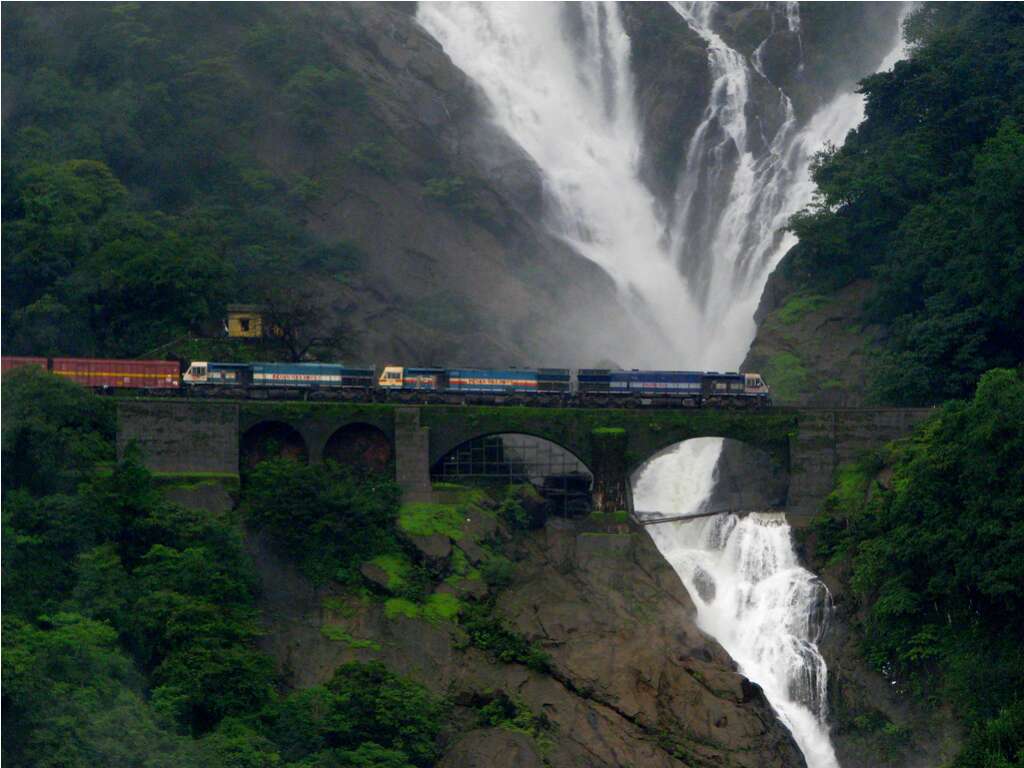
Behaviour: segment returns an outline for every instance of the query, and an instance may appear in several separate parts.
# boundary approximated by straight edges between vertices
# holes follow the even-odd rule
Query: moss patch
[[[770,358],[764,372],[764,377],[771,389],[773,397],[781,401],[795,402],[806,390],[808,385],[808,372],[799,357],[789,352],[780,352]]]
[[[453,595],[446,593],[435,593],[430,596],[422,608],[422,615],[424,619],[433,623],[439,623],[443,621],[454,621],[461,611],[462,607],[461,601]]]
[[[805,292],[798,292],[789,297],[784,305],[776,311],[775,316],[782,323],[786,325],[794,324],[807,315],[830,303],[830,298],[821,294]]]
[[[326,638],[332,641],[345,643],[349,647],[356,650],[363,649],[369,649],[376,652],[381,650],[380,644],[370,639],[359,639],[355,638],[343,628],[335,625],[325,625],[321,627],[321,634]]]
[[[402,530],[411,535],[427,536],[435,534],[442,534],[453,540],[460,540],[463,535],[462,527],[465,521],[464,513],[459,505],[449,504],[414,503],[401,506],[399,514],[399,525]]]
[[[404,598],[391,598],[386,601],[384,605],[385,615],[388,619],[393,619],[399,616],[403,616],[412,619],[417,619],[420,615],[420,608],[416,603]]]
[[[407,583],[407,578],[412,567],[407,557],[400,553],[390,553],[375,557],[370,562],[385,572],[388,577],[388,589],[395,591],[402,589]]]

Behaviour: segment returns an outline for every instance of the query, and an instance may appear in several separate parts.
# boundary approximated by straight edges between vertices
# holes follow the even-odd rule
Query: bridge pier
[[[596,428],[591,433],[592,470],[594,479],[593,501],[595,510],[604,513],[613,513],[621,510],[632,511],[630,482],[627,451],[628,437],[626,430],[621,428]]]
[[[430,476],[430,457],[429,428],[420,425],[420,412],[418,407],[399,407],[394,410],[396,480],[402,490],[403,502],[431,502],[433,498]]]

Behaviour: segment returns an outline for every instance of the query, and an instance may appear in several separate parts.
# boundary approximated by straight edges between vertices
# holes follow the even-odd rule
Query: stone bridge
[[[137,400],[122,400],[118,406],[118,453],[135,442],[151,470],[171,475],[236,474],[245,463],[257,460],[267,444],[309,461],[363,459],[387,467],[393,458],[397,478],[408,501],[431,499],[430,470],[446,454],[474,438],[503,433],[528,434],[548,440],[573,453],[594,475],[594,505],[605,511],[632,509],[630,478],[634,471],[660,452],[683,441],[699,437],[726,437],[758,451],[770,472],[784,481],[784,510],[796,525],[814,515],[831,488],[836,467],[863,452],[909,433],[912,426],[930,413],[928,409],[770,409],[765,411],[547,408],[504,406],[452,406],[251,401]]]

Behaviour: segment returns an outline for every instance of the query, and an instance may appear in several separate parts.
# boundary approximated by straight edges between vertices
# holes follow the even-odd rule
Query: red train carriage
[[[175,361],[143,360],[121,360],[78,358],[53,358],[51,369],[53,373],[89,387],[102,388],[177,389],[180,384],[180,370],[179,363]]]
[[[9,356],[3,356],[0,360],[0,373],[4,373],[21,367],[32,366],[38,367],[44,370],[47,370],[47,358],[43,357]]]

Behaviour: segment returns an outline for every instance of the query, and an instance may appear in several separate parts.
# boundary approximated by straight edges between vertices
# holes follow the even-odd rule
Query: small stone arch
[[[309,454],[306,442],[298,430],[286,422],[274,420],[263,420],[249,427],[242,435],[240,450],[240,465],[243,470],[250,469],[260,462],[270,458],[283,457],[303,462],[308,462]]]
[[[394,455],[392,444],[388,437],[380,428],[367,423],[355,422],[343,426],[335,431],[328,439],[324,447],[323,459],[373,472],[383,473],[388,471],[392,464]]]

